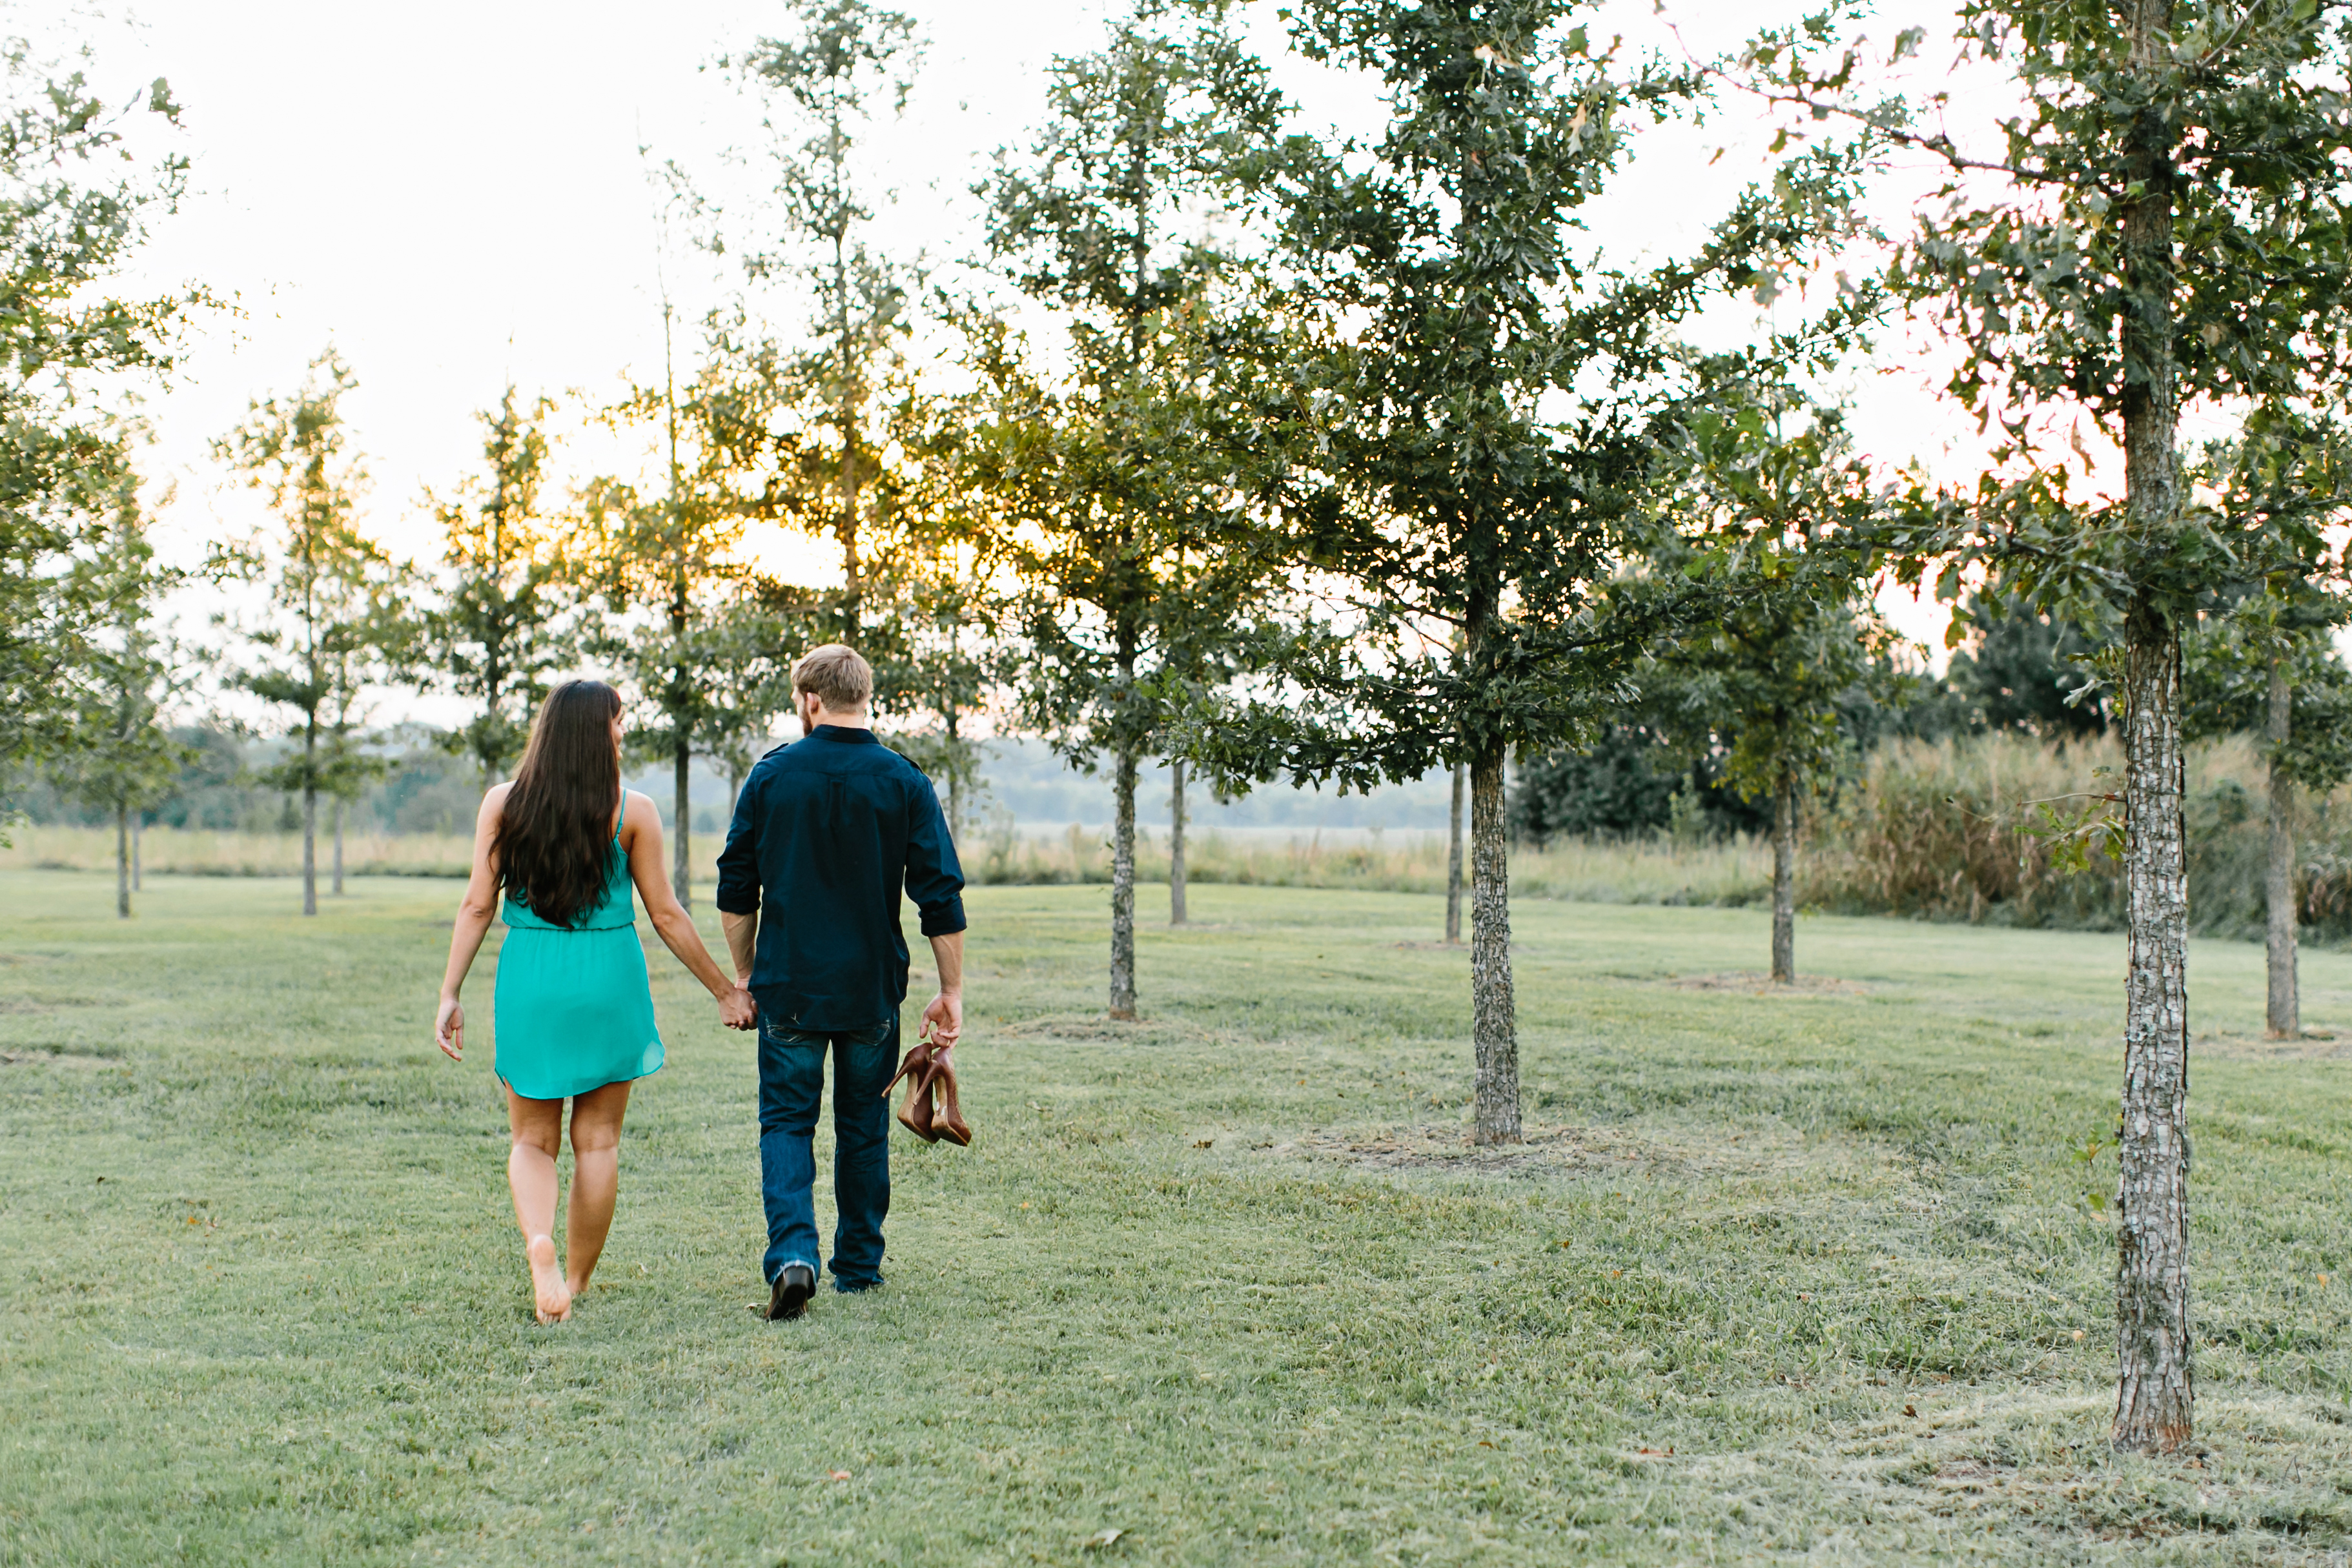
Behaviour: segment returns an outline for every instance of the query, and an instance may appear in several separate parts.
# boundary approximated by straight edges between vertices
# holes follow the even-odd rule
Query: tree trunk
[[[131,862],[130,871],[131,890],[135,893],[143,892],[142,856],[143,828],[143,810],[132,812],[131,818]]]
[[[131,917],[131,866],[130,815],[126,803],[118,800],[116,811],[118,837],[118,884],[117,893],[118,918],[126,920]]]
[[[332,850],[331,873],[331,896],[341,897],[344,893],[344,799],[339,795],[334,798],[331,807]]]
[[[1475,755],[1471,767],[1473,892],[1472,968],[1475,1091],[1474,1142],[1481,1146],[1520,1142],[1521,1129],[1514,986],[1511,968],[1506,799],[1505,747],[1494,740]]]
[[[312,917],[317,914],[316,867],[316,812],[317,794],[314,766],[306,767],[304,778],[302,824],[302,915]],[[306,762],[315,761],[315,741],[306,734]]]
[[[1456,762],[1451,769],[1452,785],[1449,823],[1449,846],[1444,936],[1446,945],[1459,945],[1461,940],[1461,912],[1464,880],[1463,825],[1465,771],[1464,763]]]
[[[840,503],[837,528],[844,553],[845,623],[842,642],[854,646],[861,640],[863,585],[858,500],[862,479],[857,465],[863,392],[856,369],[857,342],[849,320],[849,289],[846,275],[846,224],[833,233],[835,328],[839,366],[837,416],[843,446],[837,464],[837,486]],[[838,118],[832,121],[830,144],[836,154],[845,145]],[[840,164],[835,158],[835,191],[840,192]]]
[[[1137,1017],[1134,932],[1135,800],[1138,767],[1136,754],[1130,747],[1118,752],[1115,779],[1115,820],[1113,835],[1111,953],[1108,1010],[1112,1019],[1131,1020]]]
[[[2114,1437],[2118,1448],[2170,1452],[2191,1436],[2192,1397],[2187,1260],[2189,1145],[2185,1124],[2188,1070],[2186,911],[2179,652],[2176,630],[2160,612],[2142,600],[2126,625],[2126,865],[2129,941],[2124,1092],[2119,1135],[2119,1387]]]
[[[1187,924],[1185,844],[1186,815],[1184,762],[1181,758],[1171,761],[1171,823],[1170,847],[1171,926],[1180,926]]]
[[[967,756],[961,743],[958,709],[950,700],[943,707],[943,721],[946,742],[946,765],[943,769],[948,786],[945,810],[951,843],[958,846],[959,855],[964,840],[965,782],[968,768]],[[954,646],[954,630],[951,626],[950,635],[950,652]]]
[[[675,802],[675,841],[673,883],[674,893],[682,907],[690,908],[690,847],[689,797],[690,747],[681,740],[675,748],[674,773]]]
[[[2273,657],[2269,680],[2266,738],[2271,744],[2266,877],[2267,932],[2266,1033],[2274,1040],[2300,1035],[2297,966],[2298,925],[2294,886],[2295,850],[2294,821],[2296,789],[2285,765],[2284,748],[2292,737],[2292,695],[2283,658]]]
[[[1785,772],[1779,779],[1774,794],[1774,814],[1772,832],[1773,869],[1770,951],[1771,980],[1778,985],[1793,983],[1793,872],[1795,853],[1795,790],[1793,778]]]
[[[2128,938],[2124,1084],[2118,1135],[2118,1387],[2111,1440],[2118,1448],[2146,1452],[2171,1452],[2192,1437],[2193,1411],[2188,1256],[2186,910],[2180,653],[2178,627],[2152,594],[2142,591],[2130,603],[2124,623],[2126,876]],[[2173,144],[2179,123],[2159,101],[2139,110],[2126,135],[2126,172],[2135,195],[2123,204],[2121,240],[2131,307],[2122,312],[2124,440],[2127,511],[2137,537],[2160,539],[2177,527],[2179,509],[2177,368],[2174,355]],[[2131,66],[2151,86],[2168,67],[2173,0],[2130,0]]]

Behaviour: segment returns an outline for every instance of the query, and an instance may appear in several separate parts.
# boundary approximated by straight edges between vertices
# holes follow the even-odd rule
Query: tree
[[[1972,646],[1951,652],[1946,681],[1991,730],[2021,731],[2063,744],[2106,733],[2111,716],[2101,682],[2090,664],[2112,642],[2113,626],[2087,630],[2066,616],[2039,611],[2026,595],[1994,582],[1974,590],[1962,601],[1955,618],[1976,635]]]
[[[414,657],[416,626],[394,598],[394,583],[404,583],[406,574],[379,553],[363,570],[362,586],[372,601],[362,635],[335,638],[322,666],[327,676],[326,699],[318,716],[322,743],[319,752],[318,788],[330,800],[331,897],[344,895],[346,818],[368,786],[391,771],[392,759],[368,748],[371,738],[362,728],[366,717],[363,690],[375,676],[391,678]]]
[[[782,337],[766,329],[748,298],[710,317],[707,438],[726,459],[709,469],[742,517],[782,523],[835,541],[844,580],[837,593],[767,583],[756,595],[775,616],[772,637],[850,642],[874,664],[876,714],[897,745],[937,773],[956,821],[977,784],[977,751],[960,727],[982,681],[964,613],[985,609],[981,586],[942,569],[970,555],[971,538],[943,509],[918,455],[936,436],[904,356],[921,267],[881,253],[867,240],[871,224],[890,199],[862,154],[873,127],[904,110],[922,48],[911,17],[860,0],[792,0],[786,27],[719,62],[762,99],[772,191],[730,241],[714,230],[703,243],[740,255],[748,282],[789,284],[810,307],[797,331]],[[773,707],[790,705],[781,664],[766,676],[777,695]]]
[[[2184,728],[2190,740],[2231,734],[2258,735],[2266,756],[2269,781],[2266,844],[2266,1033],[2274,1040],[2300,1035],[2295,828],[2298,793],[2307,789],[2322,796],[2352,774],[2352,676],[2334,650],[2330,633],[2347,619],[2341,601],[2289,580],[2244,597],[2184,637]]]
[[[1701,514],[1665,541],[1659,567],[1680,568],[1686,538],[1719,531],[1738,542],[1722,601],[1712,622],[1665,639],[1637,676],[1648,703],[1694,756],[1717,756],[1724,779],[1747,800],[1770,799],[1773,854],[1771,980],[1789,985],[1794,977],[1794,882],[1799,801],[1828,783],[1851,744],[1841,720],[1849,695],[1889,668],[1884,655],[1895,638],[1869,605],[1843,538],[1873,507],[1868,470],[1853,456],[1838,410],[1812,405],[1789,387],[1746,385],[1727,375],[1715,380],[1722,402],[1686,420],[1687,488],[1675,501]]]
[[[515,387],[509,385],[496,412],[482,412],[484,470],[461,479],[448,500],[425,497],[443,531],[447,588],[440,604],[425,617],[425,644],[431,652],[427,679],[480,706],[481,711],[446,742],[478,761],[486,787],[501,779],[522,747],[551,676],[577,657],[577,600],[553,516],[542,501],[550,444],[545,426],[554,404],[543,396],[519,409]]]
[[[341,400],[357,382],[332,348],[315,360],[299,393],[253,402],[245,423],[214,444],[216,457],[239,471],[276,513],[275,529],[215,548],[210,569],[218,576],[261,585],[267,606],[260,622],[242,628],[252,657],[232,672],[233,682],[291,715],[287,728],[300,748],[260,775],[268,786],[300,794],[303,842],[303,915],[317,914],[316,838],[318,797],[346,792],[354,770],[365,768],[350,742],[360,688],[383,670],[402,633],[393,567],[382,549],[359,532],[351,515],[364,475],[346,454]]]
[[[764,115],[781,232],[743,255],[752,278],[790,280],[807,291],[814,306],[800,349],[786,350],[756,337],[740,342],[741,356],[782,415],[762,512],[834,534],[843,554],[839,637],[866,645],[870,580],[887,550],[889,486],[884,483],[898,401],[880,397],[901,369],[908,297],[920,281],[913,269],[873,250],[864,235],[884,197],[872,190],[856,158],[860,140],[880,116],[902,111],[921,55],[913,18],[859,0],[788,0],[792,28],[722,62],[770,101]]]
[[[1794,981],[1794,885],[1799,805],[1830,783],[1853,746],[1841,723],[1841,700],[1886,667],[1879,656],[1893,635],[1866,603],[1856,602],[1851,578],[1836,569],[1810,571],[1795,552],[1768,548],[1752,566],[1766,586],[1733,599],[1711,625],[1685,633],[1664,645],[1642,682],[1662,675],[1656,706],[1673,709],[1685,745],[1700,750],[1719,747],[1721,773],[1745,800],[1769,799],[1773,865],[1770,947],[1771,980],[1778,985]]]
[[[617,422],[655,424],[659,434],[666,482],[663,494],[648,498],[625,481],[599,477],[587,489],[585,578],[605,610],[585,636],[587,650],[616,665],[641,716],[630,741],[635,754],[668,762],[673,769],[674,892],[690,907],[690,768],[694,752],[720,753],[754,720],[732,697],[775,688],[769,669],[781,653],[772,608],[738,551],[746,515],[737,491],[745,466],[732,434],[747,427],[735,413],[734,386],[719,365],[707,366],[682,395],[667,363],[670,310],[664,300],[666,374],[660,386],[638,388],[611,416]]]
[[[1055,59],[1048,89],[1049,119],[1024,160],[1003,159],[986,187],[990,255],[1031,298],[1053,308],[1060,332],[1052,356],[1034,349],[1002,318],[969,319],[981,391],[964,457],[971,485],[989,497],[1023,589],[1026,660],[1017,686],[1024,716],[1053,735],[1065,757],[1090,768],[1108,753],[1114,781],[1110,1016],[1135,1017],[1134,894],[1135,800],[1139,758],[1170,743],[1172,715],[1218,680],[1270,584],[1257,555],[1227,547],[1238,498],[1228,444],[1215,435],[1228,404],[1221,390],[1236,258],[1211,242],[1207,214],[1232,214],[1278,137],[1282,108],[1262,66],[1214,16],[1180,27],[1141,14],[1115,22],[1104,50]]]
[[[110,537],[104,553],[87,562],[79,591],[89,604],[102,607],[110,628],[91,640],[76,675],[78,706],[68,730],[56,747],[52,776],[58,788],[89,805],[112,810],[117,831],[118,918],[132,916],[134,815],[169,795],[193,749],[174,742],[160,721],[160,700],[174,685],[173,660],[151,626],[157,599],[177,581],[178,573],[156,567],[139,507],[135,476],[125,473],[117,497]]]
[[[2311,3],[2178,6],[2175,0],[1964,0],[1952,71],[2002,70],[2018,93],[1970,124],[1944,84],[1913,99],[1863,79],[1859,43],[1825,16],[1764,40],[1748,57],[1770,95],[1790,105],[1792,132],[1843,116],[1870,127],[1881,153],[1914,163],[1924,153],[1951,172],[1889,272],[1890,287],[1939,324],[1960,352],[1950,390],[2000,429],[1991,467],[1973,496],[1923,502],[1915,521],[1888,537],[1914,576],[1936,569],[1948,599],[1973,560],[2050,610],[2094,608],[2120,624],[2116,663],[2125,753],[2123,852],[2130,939],[2119,1149],[2118,1380],[2112,1440],[2125,1449],[2172,1452],[2193,1435],[2186,1114],[2188,1050],[2181,631],[2207,593],[2270,580],[2316,577],[2330,557],[2305,500],[2263,479],[2243,505],[2208,505],[2189,484],[2178,446],[2183,399],[2248,411],[2252,474],[2281,479],[2304,468],[2315,443],[2297,409],[2336,404],[2352,340],[2352,257],[2344,220],[2352,47],[2333,12]],[[2073,503],[2058,435],[2079,443],[2084,419],[2122,451],[2123,500]],[[1924,31],[1909,30],[1895,52],[1915,49]]]
[[[1558,838],[1643,838],[1667,829],[1673,819],[1673,800],[1685,779],[1685,748],[1671,741],[1635,707],[1578,744],[1544,754],[1522,755],[1508,802],[1510,837],[1540,849]]]
[[[186,160],[176,152],[150,157],[139,144],[144,127],[177,128],[180,111],[161,78],[119,109],[88,83],[89,48],[69,63],[49,58],[27,37],[0,38],[0,760],[52,754],[82,729],[93,687],[78,674],[119,626],[115,606],[101,595],[121,488],[132,474],[124,430],[110,419],[109,386],[169,372],[178,332],[188,314],[211,303],[200,288],[143,299],[119,297],[117,280],[159,214],[172,212],[184,187]]]
[[[1291,560],[1337,586],[1354,654],[1291,663],[1286,690],[1254,702],[1203,744],[1234,771],[1365,785],[1465,762],[1471,796],[1472,979],[1476,1143],[1511,1143],[1520,1136],[1517,1045],[1509,949],[1506,762],[1513,751],[1543,751],[1597,728],[1622,701],[1626,670],[1658,629],[1715,600],[1705,581],[1643,577],[1631,562],[1664,436],[1700,390],[1697,363],[1675,340],[1677,324],[1738,287],[1773,292],[1779,273],[1838,221],[1843,182],[1826,152],[1781,165],[1770,188],[1739,195],[1693,253],[1639,270],[1602,262],[1576,238],[1584,210],[1625,160],[1632,116],[1671,114],[1699,94],[1694,74],[1621,66],[1561,0],[1411,5],[1402,0],[1311,0],[1294,8],[1294,38],[1309,57],[1369,70],[1386,89],[1391,120],[1376,141],[1351,154],[1299,160],[1286,180],[1281,308],[1295,334],[1263,395],[1287,464],[1272,485]]]
[[[916,523],[895,559],[886,594],[895,625],[877,640],[884,657],[877,668],[877,690],[884,692],[889,743],[917,764],[940,789],[951,837],[960,841],[987,789],[981,774],[983,747],[966,728],[1000,684],[1009,655],[1001,637],[1009,608],[993,585],[1000,544],[960,517],[934,515]]]

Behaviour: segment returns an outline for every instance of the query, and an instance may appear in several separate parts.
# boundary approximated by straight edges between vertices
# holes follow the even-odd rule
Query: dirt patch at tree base
[[[1871,994],[1868,987],[1839,978],[1801,974],[1790,982],[1775,983],[1769,975],[1751,972],[1727,972],[1713,974],[1669,977],[1666,982],[1675,988],[1716,992],[1735,991],[1761,996],[1809,995],[1865,996]]]
[[[1793,1131],[1758,1128],[1730,1136],[1679,1139],[1649,1128],[1529,1125],[1520,1144],[1483,1147],[1474,1145],[1467,1127],[1455,1124],[1335,1129],[1315,1128],[1282,1133],[1204,1129],[1185,1134],[1192,1149],[1233,1148],[1261,1157],[1339,1163],[1364,1171],[1409,1172],[1450,1171],[1476,1175],[1546,1174],[1677,1182],[1700,1175],[1752,1175],[1793,1166],[1850,1161],[1853,1155]]]
[[[1032,1018],[1009,1025],[967,1024],[965,1040],[982,1037],[992,1040],[1023,1041],[1116,1042],[1140,1044],[1206,1041],[1223,1038],[1185,1021],[1148,1017],[1137,1019],[1114,1019],[1104,1013]]]

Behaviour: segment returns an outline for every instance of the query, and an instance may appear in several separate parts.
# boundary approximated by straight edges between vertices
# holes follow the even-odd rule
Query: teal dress
[[[504,902],[503,917],[509,929],[498,959],[494,995],[495,1071],[516,1093],[529,1099],[559,1100],[653,1073],[666,1060],[655,1018],[644,951],[635,930],[632,883],[616,830],[603,896],[570,927],[552,925],[510,893]]]

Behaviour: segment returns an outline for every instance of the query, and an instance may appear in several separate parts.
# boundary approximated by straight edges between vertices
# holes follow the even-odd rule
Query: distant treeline
[[[255,737],[221,727],[189,726],[172,729],[173,738],[194,749],[161,799],[142,814],[144,825],[248,833],[297,832],[300,827],[299,797],[262,781],[289,747],[285,739]],[[470,833],[482,790],[478,765],[448,750],[444,731],[412,724],[389,733],[374,748],[389,769],[365,785],[347,807],[346,826],[352,831],[401,834]],[[1102,826],[1113,813],[1109,779],[1072,769],[1040,739],[1008,737],[980,744],[978,777],[969,781],[975,810],[969,835],[976,839],[1012,823]],[[1440,776],[1362,795],[1266,787],[1230,802],[1194,798],[1190,813],[1202,827],[1442,830],[1447,821],[1446,780]],[[26,768],[8,787],[8,799],[37,825],[110,826],[111,810],[60,790],[37,768]],[[698,835],[724,831],[731,805],[731,779],[716,763],[697,758],[689,786],[693,829]],[[1138,812],[1147,824],[1168,821],[1170,784],[1164,766],[1142,769]],[[667,824],[675,820],[668,769],[652,767],[628,782],[655,800]]]

